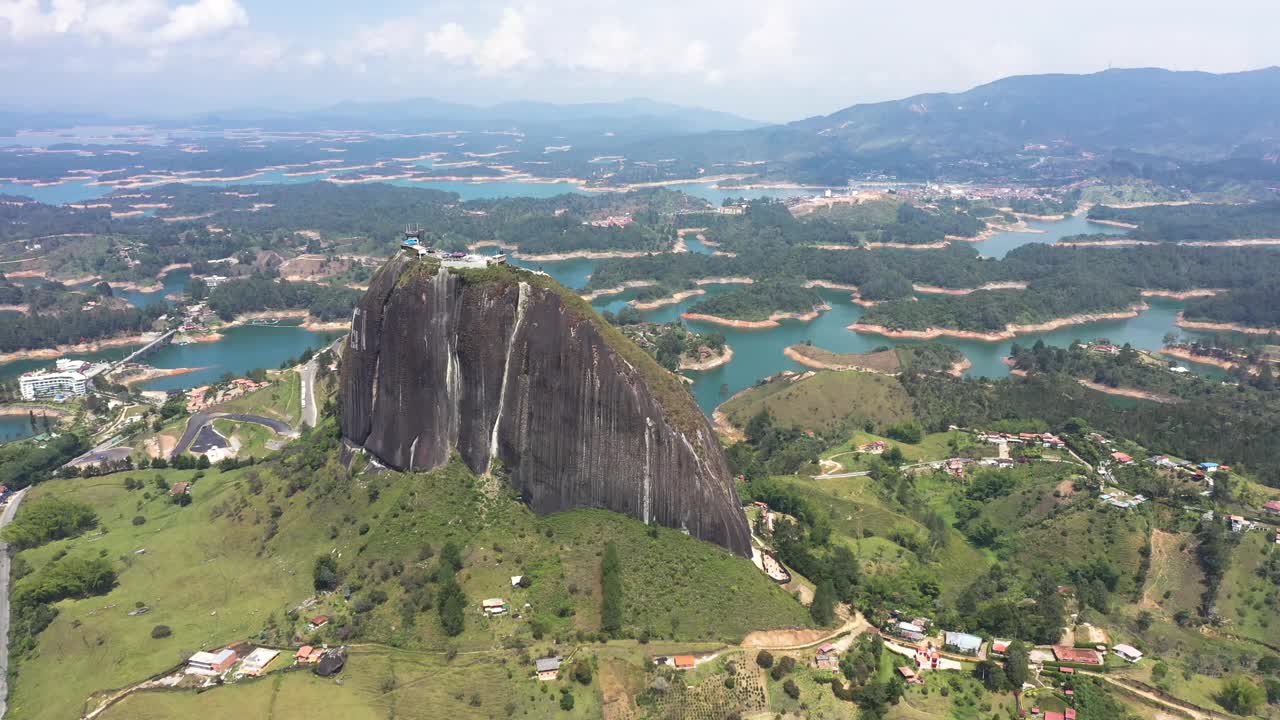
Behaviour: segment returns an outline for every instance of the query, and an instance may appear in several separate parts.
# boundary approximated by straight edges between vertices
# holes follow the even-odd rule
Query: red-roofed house
[[[1072,708],[1067,708],[1064,713],[1065,720],[1076,720],[1077,716],[1076,714],[1076,710]]]
[[[1065,720],[1065,716],[1064,713],[1053,711],[1046,711],[1044,714],[1044,720]]]
[[[313,630],[318,629],[327,625],[329,621],[328,617],[324,615],[318,615],[310,619],[309,624],[310,629]]]
[[[1126,453],[1117,451],[1111,454],[1112,459],[1121,464],[1131,464],[1133,461],[1132,457]]]
[[[674,667],[679,670],[692,670],[696,665],[696,661],[693,655],[678,655],[673,658]]]
[[[1055,658],[1060,662],[1064,662],[1076,664],[1095,665],[1102,666],[1104,663],[1102,656],[1097,650],[1085,648],[1076,648],[1068,646],[1055,645],[1051,647]]]
[[[1270,514],[1280,514],[1280,500],[1275,500],[1267,502],[1263,506],[1263,511]]]

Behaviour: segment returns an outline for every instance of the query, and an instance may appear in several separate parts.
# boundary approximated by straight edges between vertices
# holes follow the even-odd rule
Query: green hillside
[[[478,480],[459,462],[428,474],[351,474],[338,463],[330,430],[323,429],[283,450],[277,460],[229,471],[145,470],[96,478],[47,481],[30,491],[17,522],[52,497],[84,501],[97,512],[95,528],[22,551],[15,560],[20,588],[83,560],[105,560],[118,578],[107,594],[53,601],[56,617],[17,661],[17,680],[11,685],[10,712],[14,718],[62,718],[78,715],[94,699],[173,667],[193,652],[243,640],[285,648],[306,642],[355,643],[350,686],[336,696],[333,687],[298,675],[191,697],[133,698],[105,717],[149,717],[223,707],[229,694],[245,698],[230,703],[247,712],[261,702],[301,702],[351,708],[385,717],[387,699],[371,693],[393,666],[401,679],[433,677],[433,688],[403,693],[402,713],[422,700],[486,686],[485,712],[457,707],[462,717],[485,717],[514,697],[528,670],[527,653],[567,652],[601,639],[600,550],[607,541],[617,546],[623,575],[622,637],[730,643],[761,627],[807,626],[812,622],[804,608],[748,562],[673,530],[657,528],[605,511],[581,510],[538,519],[498,479]],[[466,598],[461,633],[451,637],[442,626],[441,604],[453,547],[461,566],[455,578]],[[316,592],[314,574],[318,558],[334,558],[336,592]],[[479,601],[491,597],[506,598],[513,612],[498,619],[480,615]],[[190,505],[181,506],[157,483],[193,482]],[[318,631],[307,630],[307,619],[321,613],[333,620]],[[446,651],[468,658],[465,665],[443,668]],[[512,588],[510,577],[529,576],[529,588]],[[32,641],[15,627],[15,648]],[[440,717],[423,709],[400,717]],[[168,626],[169,635],[155,639],[153,627]],[[723,612],[731,597],[737,611]]]
[[[912,419],[910,398],[895,378],[883,375],[846,371],[820,371],[811,374],[780,376],[730,399],[719,408],[731,422],[741,427],[763,409],[767,409],[777,425],[818,430],[833,430],[845,427],[861,427],[868,421],[878,425],[887,425]],[[806,376],[802,382],[796,379]]]

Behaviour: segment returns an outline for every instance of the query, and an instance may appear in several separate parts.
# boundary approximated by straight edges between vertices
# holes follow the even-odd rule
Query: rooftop
[[[956,647],[968,651],[977,651],[982,645],[982,638],[974,635],[958,632],[946,632],[944,636],[946,645]]]

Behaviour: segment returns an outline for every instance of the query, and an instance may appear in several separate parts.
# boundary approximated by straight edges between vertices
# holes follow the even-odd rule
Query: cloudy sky
[[[1269,0],[1084,0],[1060,3],[996,0],[887,2],[858,0],[472,0],[351,2],[347,0],[0,0],[0,110],[78,109],[177,113],[249,106],[319,106],[343,100],[377,100],[428,96],[461,102],[490,103],[520,99],[575,102],[645,97],[724,110],[763,120],[784,120],[833,111],[849,104],[900,97],[919,92],[960,90],[1010,74],[1095,71],[1111,67],[1156,66],[1226,72],[1280,64],[1280,2]]]

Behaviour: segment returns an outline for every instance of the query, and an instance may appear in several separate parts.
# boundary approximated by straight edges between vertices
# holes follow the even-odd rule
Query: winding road
[[[214,420],[223,418],[242,422],[249,422],[262,425],[281,435],[294,435],[294,429],[289,425],[281,421],[256,415],[237,413],[197,413],[190,418],[183,434],[170,455],[170,459],[176,458],[188,450],[203,428],[208,425]]]
[[[0,540],[0,719],[7,710],[8,646],[10,613],[9,596],[10,559],[7,544]],[[18,508],[28,489],[24,489],[13,494],[0,516],[0,529],[9,524],[16,514]]]

